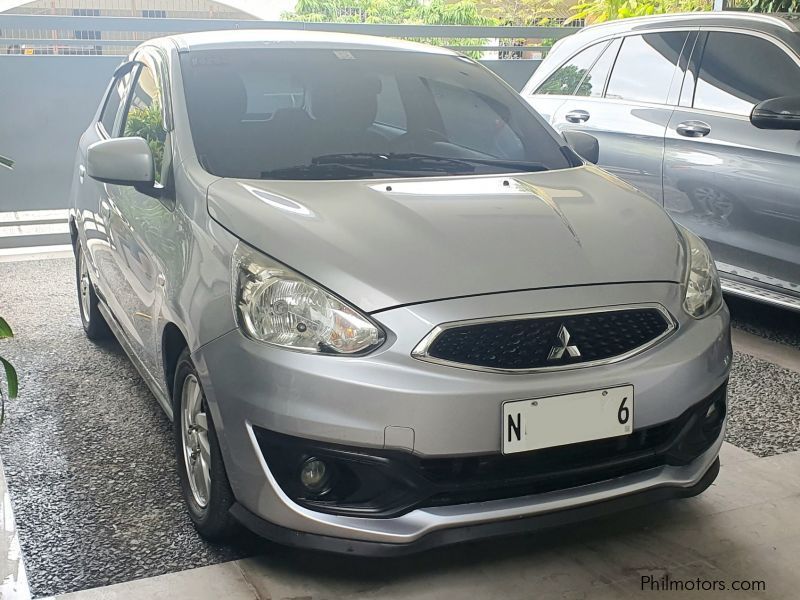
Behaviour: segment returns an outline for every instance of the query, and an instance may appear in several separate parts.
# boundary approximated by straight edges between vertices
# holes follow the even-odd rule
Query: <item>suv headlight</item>
[[[380,345],[385,339],[385,333],[367,317],[317,284],[240,242],[235,249],[232,264],[232,273],[234,308],[239,325],[248,337],[258,341],[302,352],[332,355],[346,355],[361,354]]]
[[[687,314],[697,319],[702,318],[716,311],[722,303],[722,296],[719,278],[713,258],[705,243],[698,237],[683,227],[678,225],[679,230],[683,237],[687,254],[686,265],[686,274],[684,283],[685,293],[683,306]]]

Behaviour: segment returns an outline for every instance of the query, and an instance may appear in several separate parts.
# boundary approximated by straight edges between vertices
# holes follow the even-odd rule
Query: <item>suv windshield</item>
[[[451,55],[398,51],[347,49],[235,49],[191,51],[180,56],[190,125],[197,155],[204,168],[216,176],[257,179],[298,179],[315,180],[456,175],[536,171],[574,167],[558,143],[517,95],[498,83],[492,75],[469,59]]]

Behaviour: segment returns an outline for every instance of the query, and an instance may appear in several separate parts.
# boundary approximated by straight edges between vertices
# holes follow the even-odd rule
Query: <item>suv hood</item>
[[[635,189],[599,169],[587,166],[565,170],[509,176],[452,177],[392,180],[308,181],[264,181],[219,179],[207,189],[210,216],[247,243],[319,283],[366,312],[439,299],[529,289],[624,282],[662,281],[679,282],[683,271],[682,244],[677,229],[661,207]]]

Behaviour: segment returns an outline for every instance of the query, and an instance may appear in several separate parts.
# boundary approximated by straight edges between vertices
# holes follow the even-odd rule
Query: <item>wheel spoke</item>
[[[209,464],[205,459],[201,453],[196,462],[197,468],[197,485],[199,496],[203,499],[204,503],[208,501],[210,482],[210,477]]]
[[[208,432],[207,416],[205,412],[201,412],[195,415],[194,423],[199,430],[203,432]]]

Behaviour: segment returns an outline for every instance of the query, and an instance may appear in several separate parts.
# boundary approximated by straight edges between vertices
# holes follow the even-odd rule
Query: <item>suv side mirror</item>
[[[751,114],[750,119],[751,123],[756,127],[760,129],[781,130],[800,130],[800,96],[784,96],[763,101],[755,106]]]
[[[87,152],[87,175],[100,182],[133,187],[147,194],[154,186],[154,163],[152,154],[148,144],[142,137],[128,137],[103,140],[90,145]]]
[[[599,158],[599,143],[596,137],[581,131],[574,131],[568,130],[562,132],[563,137],[576,153],[585,160],[597,165]]]

